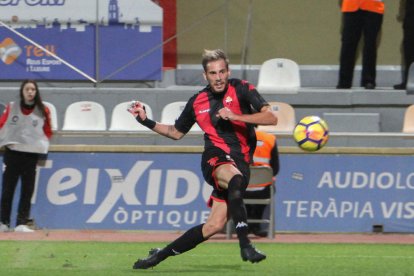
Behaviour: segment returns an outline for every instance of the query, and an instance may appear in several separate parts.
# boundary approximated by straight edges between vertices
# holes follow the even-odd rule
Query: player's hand
[[[139,116],[142,120],[145,120],[146,116],[145,106],[140,102],[138,101],[131,101],[127,109],[127,111],[131,113],[135,118]]]
[[[218,112],[216,116],[225,120],[233,120],[235,116],[235,115],[229,108],[225,107],[223,108],[221,108]]]

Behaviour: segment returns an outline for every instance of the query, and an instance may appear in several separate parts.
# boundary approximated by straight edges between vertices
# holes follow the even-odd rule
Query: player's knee
[[[237,198],[242,198],[247,185],[246,186],[246,182],[243,176],[238,174],[234,176],[233,177],[229,182],[228,193],[229,200]]]

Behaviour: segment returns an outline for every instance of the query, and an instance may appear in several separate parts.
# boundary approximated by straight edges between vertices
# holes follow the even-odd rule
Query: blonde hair
[[[223,50],[219,49],[209,50],[205,49],[202,56],[202,65],[205,72],[207,69],[207,64],[212,61],[216,61],[222,59],[225,61],[226,65],[227,69],[228,68],[229,62],[229,60],[227,56],[224,52]]]

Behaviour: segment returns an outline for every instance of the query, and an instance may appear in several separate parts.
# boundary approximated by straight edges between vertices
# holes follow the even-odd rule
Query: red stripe
[[[250,157],[249,155],[250,147],[248,143],[248,139],[247,126],[244,122],[236,121],[232,121],[232,123],[234,127],[239,141],[240,141],[241,151],[243,154],[246,162],[250,162]],[[230,85],[229,85],[228,89],[227,94],[223,100],[223,102],[224,106],[228,107],[234,113],[239,115],[243,113],[242,112],[240,108],[240,103],[237,96],[236,91],[234,86]],[[233,101],[230,103],[226,103],[226,99],[228,98],[229,95]]]
[[[226,202],[226,200],[220,199],[213,196],[210,196],[210,197],[207,203],[207,205],[210,209],[212,207],[213,201],[220,202]]]
[[[211,121],[210,112],[205,112],[205,110],[210,109],[210,103],[206,92],[204,92],[199,95],[194,102],[193,106],[197,122],[201,128],[208,136],[213,144],[227,153],[230,153],[230,149],[223,139],[219,136]]]

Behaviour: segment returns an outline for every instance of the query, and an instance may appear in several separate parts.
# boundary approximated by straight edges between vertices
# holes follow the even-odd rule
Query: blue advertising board
[[[44,168],[40,168],[36,195],[33,199],[33,215],[39,225],[44,225],[48,228],[79,229],[104,229],[181,230],[205,221],[209,213],[206,202],[212,190],[202,179],[199,162],[199,155],[189,154],[100,153],[50,153]]]
[[[12,80],[23,79],[72,80],[86,80],[85,75],[97,81],[130,80],[162,80],[162,9],[150,0],[105,0],[101,1],[89,0],[50,0],[0,0],[0,20],[6,25],[0,25],[0,79]]]
[[[204,182],[200,168],[200,154],[180,153],[70,153],[50,152],[45,164],[39,168],[35,193],[32,199],[32,214],[39,226],[51,229],[100,229],[149,230],[185,230],[206,220],[210,212],[206,204],[212,188]],[[414,172],[411,165],[414,158],[410,156],[303,154],[281,154],[281,171],[277,178],[276,207],[276,231],[303,232],[372,232],[373,225],[382,225],[385,232],[414,232]]]
[[[412,165],[414,157],[410,156],[391,156],[337,155],[309,154],[307,155],[286,155],[282,157],[282,170],[277,182],[276,205],[276,229],[280,231],[335,232],[371,232],[374,225],[382,225],[385,232],[414,232],[414,172]]]

